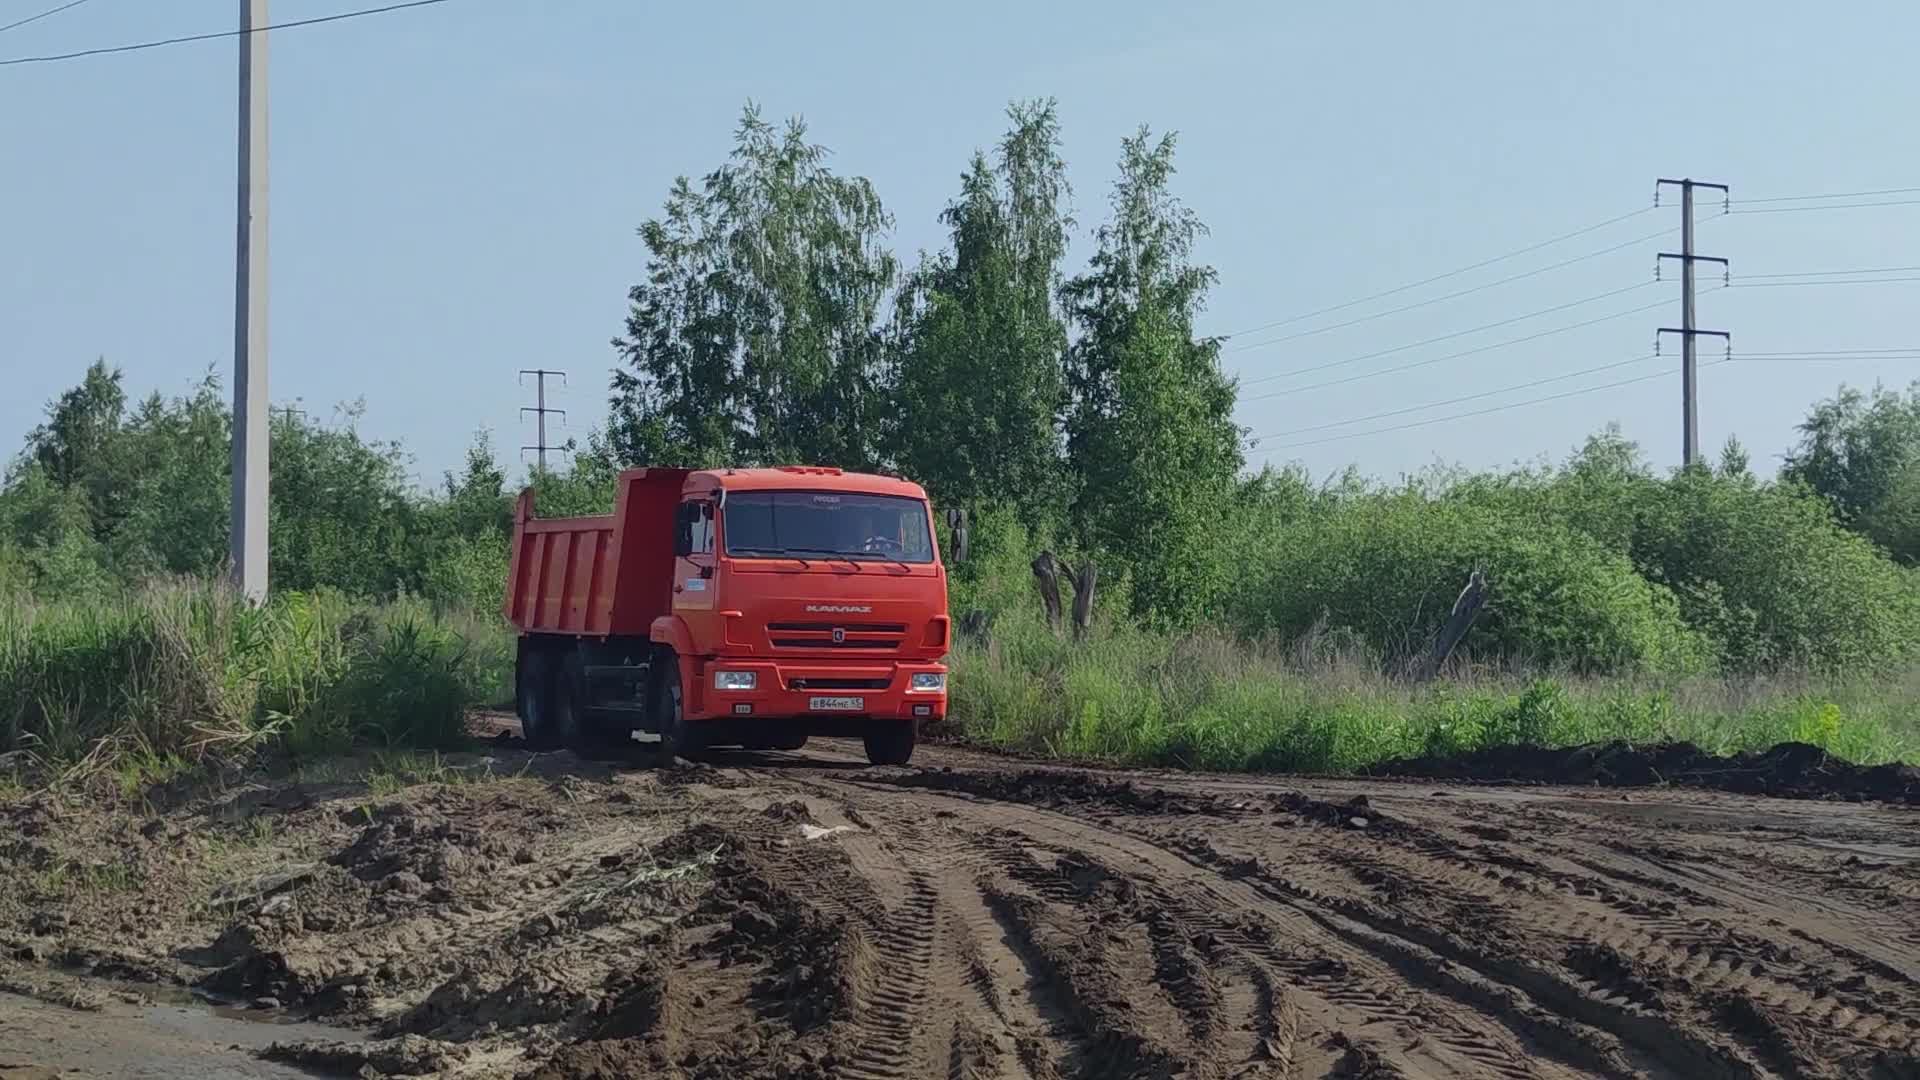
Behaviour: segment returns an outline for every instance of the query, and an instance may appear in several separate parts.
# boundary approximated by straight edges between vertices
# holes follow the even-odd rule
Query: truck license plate
[[[864,707],[864,698],[857,697],[813,696],[809,700],[809,709],[816,711],[861,711]]]

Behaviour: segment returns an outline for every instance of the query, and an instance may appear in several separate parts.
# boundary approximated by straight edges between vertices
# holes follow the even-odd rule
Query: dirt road
[[[913,769],[866,769],[854,748],[819,742],[801,754],[742,755],[667,771],[613,768],[514,750],[455,761],[444,782],[372,794],[362,784],[247,784],[155,814],[105,814],[38,797],[0,809],[0,928],[14,985],[39,979],[39,998],[70,971],[181,985],[363,1032],[363,1040],[283,1039],[266,1057],[341,1075],[808,1077],[1046,1080],[1071,1077],[1920,1077],[1920,813],[1908,808],[1683,792],[1040,771],[964,751],[924,748]],[[0,1066],[62,1062],[7,1060],[24,999],[0,997]]]

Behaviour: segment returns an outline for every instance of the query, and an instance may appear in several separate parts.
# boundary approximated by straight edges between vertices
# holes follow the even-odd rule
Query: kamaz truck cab
[[[526,740],[537,746],[603,750],[630,742],[635,731],[655,735],[662,760],[713,746],[798,750],[811,735],[861,736],[873,764],[906,764],[922,724],[945,716],[950,637],[946,578],[924,489],[903,479],[814,466],[725,470],[635,469],[620,474],[613,514],[582,518],[537,519],[530,489],[517,502],[504,611],[519,632],[515,704]]]

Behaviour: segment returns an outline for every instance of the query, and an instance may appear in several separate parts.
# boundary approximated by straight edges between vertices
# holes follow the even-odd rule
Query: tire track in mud
[[[1627,995],[1676,1006],[1694,998],[1704,1012],[1739,1017],[1742,1030],[1791,1032],[1792,1038],[1815,1043],[1814,1055],[1905,1050],[1912,1045],[1917,1028],[1913,1001],[1898,1001],[1900,995],[1865,993],[1865,979],[1850,979],[1838,969],[1879,970],[1876,963],[1808,934],[1800,939],[1827,957],[1825,965],[1792,942],[1768,938],[1766,931],[1782,925],[1778,919],[1748,919],[1712,900],[1700,905],[1712,913],[1701,917],[1682,912],[1655,914],[1635,898],[1627,903],[1609,903],[1610,912],[1575,905],[1572,925],[1560,934],[1571,950],[1587,946],[1608,951],[1613,959],[1590,964],[1601,973],[1618,976]],[[1539,901],[1535,890],[1523,890],[1495,898],[1479,892],[1472,901],[1491,905],[1505,899],[1498,911],[1528,917],[1533,934],[1554,935],[1565,913]],[[1470,880],[1454,858],[1429,867],[1416,860],[1406,863],[1457,883]],[[1608,839],[1601,846],[1640,856],[1626,840]],[[1604,865],[1574,857],[1574,861],[1603,873]],[[1748,930],[1729,925],[1730,918],[1755,928]],[[1833,908],[1821,904],[1819,911],[1832,918]]]
[[[1742,949],[1717,939],[1734,934],[1722,927],[1682,933],[1679,943],[1614,912],[1576,912],[1571,934],[1554,929],[1551,911],[1543,919],[1486,947],[1469,936],[1445,931],[1459,911],[1438,910],[1418,919],[1353,898],[1322,894],[1263,873],[1254,875],[1260,888],[1348,916],[1382,934],[1420,946],[1492,979],[1518,988],[1572,1020],[1599,1027],[1616,1036],[1648,1064],[1673,1069],[1685,1075],[1770,1076],[1767,1066],[1787,1059],[1786,1075],[1852,1075],[1844,1065],[1838,1072],[1800,1068],[1800,1062],[1820,1057],[1820,1047],[1800,1050],[1797,1059],[1783,1056],[1780,1047],[1804,1038],[1779,1011],[1796,993],[1758,974],[1751,962],[1752,946]],[[1739,1029],[1739,1041],[1715,1033],[1713,1022],[1675,1026],[1667,1015],[1676,1003],[1650,993],[1647,983],[1626,975],[1626,985],[1605,985],[1606,969],[1675,971],[1685,958],[1694,961],[1695,992],[1705,999],[1693,1012]],[[1615,963],[1589,964],[1588,973],[1603,976],[1599,981],[1570,976],[1564,965],[1519,951],[1528,934],[1603,950]],[[1882,1016],[1856,1020],[1848,1013],[1856,1051],[1904,1050],[1910,1040],[1903,1027],[1882,1038],[1888,1023]],[[1427,880],[1400,891],[1408,895],[1446,895],[1450,882]],[[1483,899],[1508,910],[1524,905],[1527,891]],[[1684,977],[1656,979],[1661,985],[1688,985]],[[1394,874],[1406,874],[1405,863],[1394,863]],[[1631,964],[1618,960],[1623,952],[1632,956]],[[1582,935],[1581,926],[1598,928]],[[1757,1044],[1751,1052],[1740,1043]]]
[[[845,1048],[846,1057],[839,1066],[844,1075],[865,1080],[890,1080],[947,1073],[953,1052],[950,1039],[935,1043],[926,1037],[925,1021],[936,964],[937,919],[934,908],[936,895],[923,874],[909,871],[905,897],[888,905],[876,884],[875,867],[886,863],[869,853],[864,859],[857,854],[866,845],[846,844],[830,848],[824,839],[788,841],[785,848],[770,854],[769,861],[791,893],[843,919],[846,932],[857,936],[864,963],[851,987],[850,1016],[834,1040]]]
[[[1070,818],[1069,838],[1081,829],[1147,843],[1287,906],[1353,950],[1385,961],[1408,981],[1500,1018],[1496,1025],[1577,1071],[1631,1076],[1646,1072],[1739,1077],[1863,1075],[1879,1061],[1896,1070],[1916,1049],[1911,1002],[1895,987],[1864,992],[1858,977],[1841,979],[1762,934],[1733,929],[1723,920],[1740,915],[1688,885],[1580,858],[1566,871],[1512,854],[1488,862],[1423,830],[1325,831],[1351,843],[1309,842],[1318,863],[1343,869],[1372,900],[1304,883],[1298,861],[1282,875],[1256,857],[1189,843],[1128,817],[1120,821],[1057,805],[1025,810],[1022,828],[1036,843],[1073,851],[1075,841],[1044,835],[1034,821]],[[1356,991],[1350,966],[1334,979],[1325,960],[1302,966],[1289,949],[1272,965],[1294,984],[1364,1016],[1410,1012],[1362,978]],[[1539,1065],[1507,1039],[1447,1030],[1444,1021],[1433,1036],[1494,1075],[1536,1075]],[[1875,962],[1821,942],[1822,952],[1848,966],[1875,970]],[[1260,949],[1239,927],[1222,927],[1242,953]],[[987,806],[958,779],[939,786],[964,792],[948,798]],[[1547,954],[1520,948],[1530,937],[1558,943]],[[1476,923],[1489,933],[1455,934],[1439,927]],[[1410,895],[1421,902],[1402,912],[1394,901]],[[1138,858],[1121,842],[1113,854]],[[996,783],[986,798],[1007,792]],[[1688,1015],[1670,1020],[1666,1007]]]
[[[1499,1024],[1474,1023],[1478,1011],[1440,1006],[1428,995],[1406,989],[1401,974],[1363,948],[1355,949],[1299,911],[1278,907],[1241,883],[1214,876],[1210,866],[1207,881],[1178,885],[1198,865],[1142,839],[1050,811],[1031,810],[1009,816],[1003,809],[982,814],[994,827],[987,834],[987,853],[1011,878],[1031,885],[1040,896],[1066,905],[1079,899],[1072,879],[1095,867],[1103,874],[1131,882],[1150,898],[1152,905],[1212,935],[1243,969],[1259,972],[1250,993],[1259,1001],[1258,978],[1283,991],[1278,1005],[1254,1027],[1269,1033],[1258,1042],[1268,1061],[1293,1059],[1298,1041],[1283,1034],[1298,1031],[1301,1012],[1317,1013],[1322,1034],[1398,1029],[1422,1032],[1412,1041],[1420,1072],[1519,1077],[1576,1075],[1551,1063],[1541,1062]],[[1038,869],[1013,840],[1064,854],[1054,870]],[[1152,872],[1120,871],[1118,865],[1148,863]],[[1577,1056],[1584,1062],[1595,1055],[1584,1048]]]
[[[134,959],[189,957],[231,991],[378,1028],[379,1046],[409,1045],[490,1079],[647,1075],[686,1080],[1095,1080],[1306,1080],[1334,1076],[1570,1080],[1697,1077],[1769,1080],[1920,1076],[1920,850],[1911,813],[1709,795],[1611,794],[1128,774],[1004,767],[931,748],[932,769],[867,769],[800,759],[575,778],[560,758],[556,782],[422,787],[375,802],[340,802],[285,820],[290,842],[252,854],[253,868],[311,867],[249,900],[171,920]],[[139,912],[108,895],[60,912],[24,894],[0,908],[0,944],[50,963],[119,945],[110,929]],[[98,830],[67,851],[65,833],[46,832],[49,855],[75,861],[127,834]],[[155,827],[165,837],[198,827],[186,810]]]

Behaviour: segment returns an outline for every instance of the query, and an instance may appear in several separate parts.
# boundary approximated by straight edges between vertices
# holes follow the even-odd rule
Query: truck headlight
[[[910,692],[921,692],[940,693],[946,691],[946,673],[917,673],[912,675],[909,688]]]
[[[757,673],[748,671],[723,671],[714,673],[714,689],[721,691],[751,691],[757,688]]]

